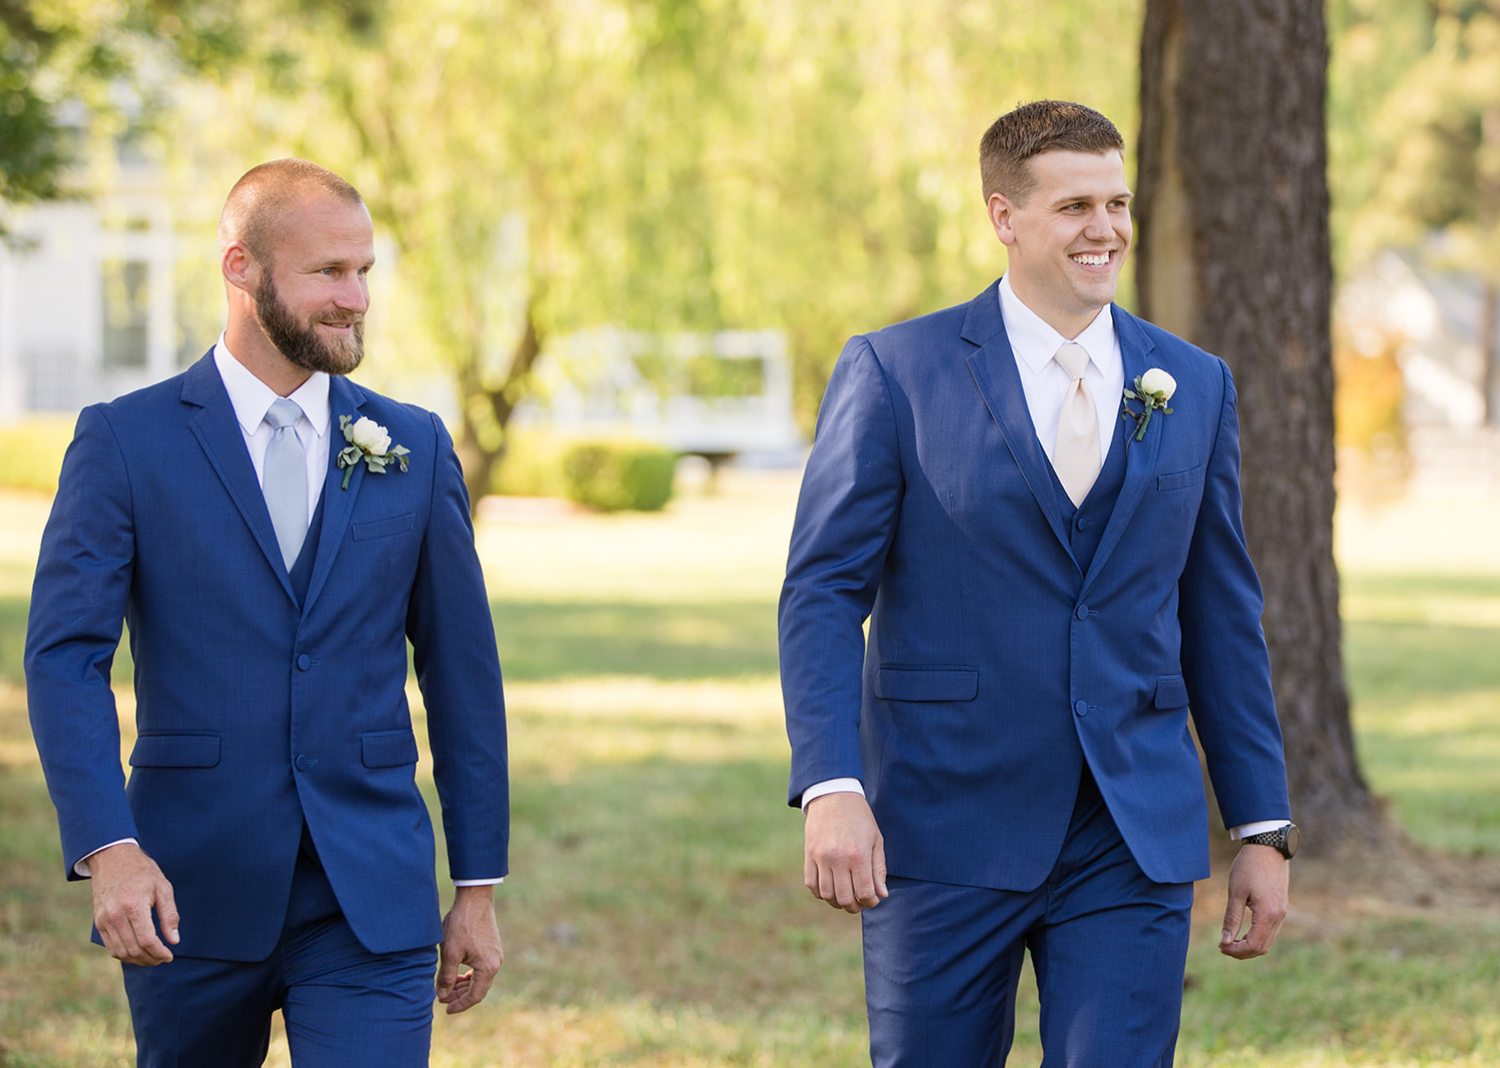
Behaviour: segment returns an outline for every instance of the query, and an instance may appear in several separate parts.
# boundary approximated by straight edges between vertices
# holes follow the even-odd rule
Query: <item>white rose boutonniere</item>
[[[1122,405],[1122,418],[1136,420],[1137,427],[1134,438],[1137,442],[1143,440],[1153,412],[1161,411],[1163,415],[1172,414],[1173,409],[1167,406],[1176,388],[1175,379],[1163,369],[1153,367],[1134,379],[1133,388],[1127,387],[1124,391]],[[1129,405],[1130,400],[1140,401],[1141,411],[1132,410]]]
[[[350,415],[340,415],[339,424],[348,446],[339,452],[336,465],[345,472],[341,488],[347,490],[355,466],[362,460],[372,474],[383,474],[389,464],[398,464],[401,471],[407,471],[409,450],[400,445],[393,445],[388,430],[365,416],[356,420]]]

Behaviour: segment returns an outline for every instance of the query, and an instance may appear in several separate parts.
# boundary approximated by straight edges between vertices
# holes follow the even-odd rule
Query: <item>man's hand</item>
[[[158,936],[152,918],[153,908],[166,943],[177,944],[179,919],[171,885],[155,862],[135,843],[120,843],[98,851],[87,858],[91,879],[95,924],[110,955],[123,962],[147,967],[170,962],[174,955]]]
[[[460,1013],[479,1003],[486,995],[503,961],[503,949],[494,911],[493,886],[457,886],[453,905],[443,922],[444,940],[440,948],[440,963],[436,980],[437,1000],[446,1006],[446,1014]],[[459,968],[470,965],[471,971],[459,975]]]
[[[805,821],[805,856],[804,881],[811,893],[831,906],[855,914],[889,896],[886,884],[886,864],[882,837],[867,800],[857,792],[839,792],[819,796],[807,805]]]
[[[1230,874],[1227,905],[1219,949],[1223,954],[1242,960],[1264,955],[1274,942],[1288,910],[1289,892],[1289,863],[1275,847],[1257,844],[1243,845],[1233,863]],[[1245,907],[1252,912],[1252,922],[1249,931],[1240,937]]]

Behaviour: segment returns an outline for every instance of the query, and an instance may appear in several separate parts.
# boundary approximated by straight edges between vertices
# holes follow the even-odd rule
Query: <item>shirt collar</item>
[[[222,333],[214,348],[214,361],[245,435],[255,434],[278,395],[233,356],[228,349]],[[297,403],[320,439],[327,433],[331,417],[329,394],[329,376],[323,372],[314,372],[305,383],[288,397]]]
[[[1115,351],[1117,342],[1112,312],[1107,307],[1075,338],[1066,338],[1027,306],[1014,292],[1007,273],[1002,277],[999,287],[999,297],[1006,333],[1014,353],[1034,374],[1039,372],[1063,344],[1071,340],[1083,346],[1090,356],[1090,361],[1101,370],[1105,368],[1104,360]]]

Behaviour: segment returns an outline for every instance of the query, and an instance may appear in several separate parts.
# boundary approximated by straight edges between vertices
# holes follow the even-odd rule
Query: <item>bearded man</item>
[[[427,1064],[435,969],[438,1000],[457,1013],[483,999],[503,959],[492,894],[507,869],[508,805],[505,726],[499,662],[460,469],[447,433],[435,415],[361,389],[344,378],[360,364],[374,246],[372,220],[357,190],[329,170],[287,158],[254,167],[231,190],[218,227],[228,324],[212,350],[182,375],[81,413],[43,541],[31,604],[25,659],[32,726],[59,818],[67,878],[92,878],[96,940],[121,962],[142,1065],[237,1067],[263,1063],[273,1012],[282,1010],[293,1062],[300,1066]],[[446,917],[439,910],[431,819],[415,778],[418,748],[406,696],[409,639],[424,705],[455,896]],[[110,669],[125,619],[134,663],[136,738],[125,783]]]

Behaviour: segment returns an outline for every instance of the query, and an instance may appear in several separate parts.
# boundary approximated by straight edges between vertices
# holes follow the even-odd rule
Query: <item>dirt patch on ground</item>
[[[1293,861],[1291,907],[1284,930],[1311,937],[1340,934],[1347,926],[1372,919],[1500,920],[1500,856],[1468,857],[1425,850],[1396,833],[1377,844],[1349,843],[1331,855],[1299,857]],[[1194,913],[1195,922],[1210,923],[1221,917],[1227,893],[1228,870],[1236,849],[1231,845],[1214,851],[1214,876],[1197,884]]]

